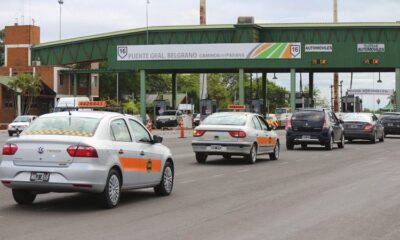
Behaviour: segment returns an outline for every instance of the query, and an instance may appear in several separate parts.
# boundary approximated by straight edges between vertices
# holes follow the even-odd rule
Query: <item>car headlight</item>
[[[10,130],[14,127],[10,125],[9,125],[8,128],[8,130]]]
[[[172,117],[168,120],[174,120],[176,119]]]

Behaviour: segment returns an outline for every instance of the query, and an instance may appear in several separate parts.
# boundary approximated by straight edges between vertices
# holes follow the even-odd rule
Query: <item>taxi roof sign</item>
[[[228,105],[228,109],[239,110],[245,110],[246,108],[246,106],[244,105],[240,105],[230,104],[232,105]]]
[[[106,105],[106,101],[81,101],[78,103],[78,107],[81,108],[105,108],[107,104]]]

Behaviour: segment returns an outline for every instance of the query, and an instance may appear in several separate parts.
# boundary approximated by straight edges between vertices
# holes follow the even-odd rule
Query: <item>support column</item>
[[[140,111],[143,125],[144,124],[146,124],[146,91],[145,86],[146,74],[145,70],[140,70]]]
[[[75,72],[74,77],[74,81],[73,84],[74,82],[73,90],[73,94],[75,98],[77,95],[77,75]]]
[[[308,92],[310,99],[310,107],[313,108],[315,107],[314,98],[314,74],[315,73],[311,72],[309,74],[309,94]]]
[[[267,102],[267,96],[268,92],[267,87],[267,75],[264,71],[262,74],[262,100],[263,106],[262,113],[264,117],[266,116],[268,111]]]
[[[396,108],[395,110],[396,112],[400,112],[400,68],[396,68],[395,79],[395,87],[396,85],[395,92],[396,90],[395,99]]]
[[[244,105],[245,104],[245,100],[244,85],[244,69],[239,69],[239,103],[240,105]]]
[[[172,109],[176,109],[176,102],[177,90],[176,77],[176,73],[173,73],[172,76]]]
[[[293,67],[292,69],[290,69],[290,83],[291,88],[290,99],[291,112],[294,113],[296,108],[296,71]]]

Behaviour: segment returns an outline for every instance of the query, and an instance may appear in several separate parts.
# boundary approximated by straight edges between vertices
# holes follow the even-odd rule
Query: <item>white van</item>
[[[87,97],[63,97],[59,99],[55,108],[54,107],[54,112],[60,112],[65,111],[69,109],[71,110],[75,110],[78,109],[79,105],[79,102],[84,101],[89,101],[89,98]]]

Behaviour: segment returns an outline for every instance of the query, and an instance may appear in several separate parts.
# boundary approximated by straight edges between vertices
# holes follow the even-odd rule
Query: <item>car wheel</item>
[[[119,202],[121,193],[121,183],[119,174],[115,169],[111,169],[108,176],[105,188],[101,194],[102,201],[105,208],[113,208],[117,206]]]
[[[205,163],[207,159],[207,155],[203,153],[196,153],[195,156],[198,163]]]
[[[305,149],[307,148],[307,144],[301,144],[301,146],[304,150]]]
[[[231,155],[227,154],[223,154],[223,158],[226,160],[227,160],[231,159]]]
[[[165,196],[170,195],[171,191],[172,192],[174,181],[174,170],[172,165],[171,162],[166,162],[164,168],[161,181],[160,180],[160,184],[155,187],[154,188],[155,193],[160,196]]]
[[[273,153],[271,153],[269,154],[270,160],[278,160],[279,158],[280,150],[280,146],[278,142],[277,143],[275,146]]]
[[[331,136],[328,143],[325,145],[325,149],[328,150],[332,150],[333,149],[333,145],[334,139],[333,141],[333,136]]]
[[[377,136],[376,132],[374,132],[373,137],[371,140],[372,145],[373,144],[376,144],[377,142]]]
[[[294,144],[291,142],[286,142],[286,146],[287,150],[293,150],[294,148]]]
[[[248,155],[246,156],[245,157],[246,161],[250,164],[252,164],[256,163],[257,157],[257,146],[254,144],[253,144]]]
[[[338,146],[338,148],[344,148],[345,142],[344,134],[343,136],[342,134],[341,141],[337,144]]]
[[[13,135],[13,133],[12,132],[8,132],[9,137],[12,137]]]
[[[384,142],[384,140],[385,136],[383,132],[382,135],[380,139],[379,138],[379,142]]]
[[[14,200],[19,204],[23,205],[27,205],[32,204],[36,197],[36,194],[32,193],[31,191],[25,190],[16,189],[12,189],[12,192]]]

